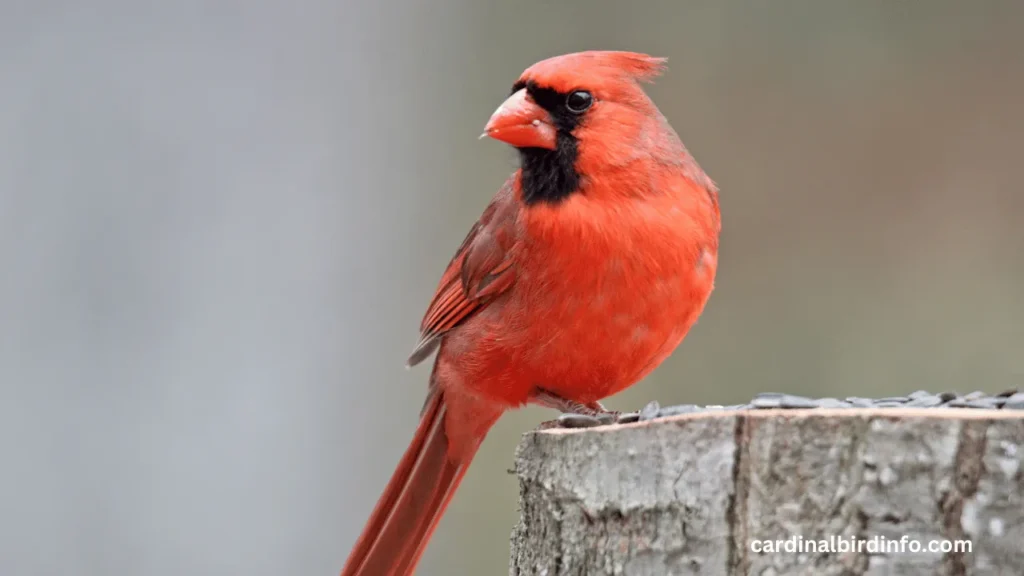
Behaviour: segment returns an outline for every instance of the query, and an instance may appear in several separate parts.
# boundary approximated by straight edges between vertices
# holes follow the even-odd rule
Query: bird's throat
[[[550,150],[539,148],[520,148],[522,197],[525,204],[530,205],[541,203],[558,204],[573,194],[578,192],[580,176],[575,167],[578,153],[577,140],[573,135],[559,131],[556,150]]]

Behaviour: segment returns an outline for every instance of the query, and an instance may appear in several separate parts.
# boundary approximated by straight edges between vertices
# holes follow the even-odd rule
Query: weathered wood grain
[[[697,574],[759,575],[1024,574],[1024,414],[1009,411],[953,409],[815,409],[701,413],[632,424],[585,429],[536,431],[525,435],[515,458],[520,484],[521,519],[512,536],[511,576],[645,575],[658,576]],[[749,546],[753,540],[783,541],[797,535],[809,541],[837,537],[896,541],[971,540],[973,551],[944,553],[853,550],[846,553],[757,553]]]

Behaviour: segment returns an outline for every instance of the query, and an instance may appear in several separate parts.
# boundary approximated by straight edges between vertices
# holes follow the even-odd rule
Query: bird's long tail
[[[473,442],[453,452],[446,423],[450,409],[439,386],[432,386],[415,435],[392,476],[341,572],[341,576],[408,576],[412,574],[425,548],[428,541],[466,471],[480,441]]]

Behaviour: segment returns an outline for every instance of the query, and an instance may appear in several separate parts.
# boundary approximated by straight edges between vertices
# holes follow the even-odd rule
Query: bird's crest
[[[639,82],[650,82],[662,74],[666,67],[667,59],[639,53],[620,51],[585,51],[557,56],[540,61],[527,69],[520,78],[521,82],[532,81],[540,85],[560,91],[571,90],[582,81],[597,84],[627,80]]]

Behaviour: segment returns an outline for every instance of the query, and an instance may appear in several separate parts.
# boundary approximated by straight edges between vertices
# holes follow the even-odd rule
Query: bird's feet
[[[565,428],[586,428],[617,423],[626,423],[638,421],[640,412],[625,412],[606,410],[599,402],[582,403],[564,398],[540,389],[533,397],[533,401],[540,405],[558,410],[562,413],[558,419],[541,423],[538,429]]]

